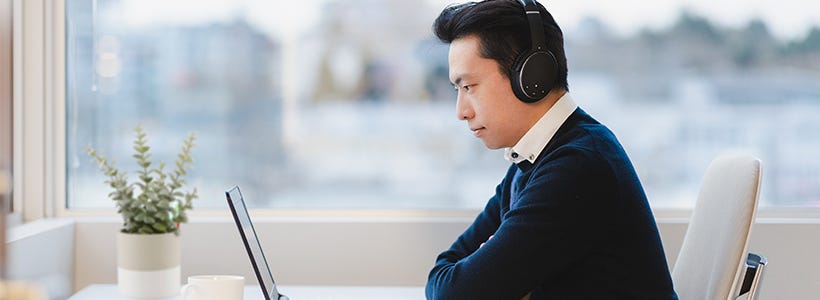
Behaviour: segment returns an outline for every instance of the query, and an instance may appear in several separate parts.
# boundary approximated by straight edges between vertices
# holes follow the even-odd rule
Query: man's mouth
[[[479,136],[481,132],[483,132],[484,129],[485,131],[485,127],[479,127],[477,128],[471,128],[471,130],[474,134],[475,136]]]

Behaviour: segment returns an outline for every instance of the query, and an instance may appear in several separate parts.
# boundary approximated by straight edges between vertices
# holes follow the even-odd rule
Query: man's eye
[[[472,86],[473,85],[462,85],[464,86],[453,85],[453,87],[456,91],[461,90],[463,90],[465,92],[469,92]]]

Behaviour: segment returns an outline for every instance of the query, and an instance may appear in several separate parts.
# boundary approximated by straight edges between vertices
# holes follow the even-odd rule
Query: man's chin
[[[498,145],[497,143],[494,143],[484,140],[481,141],[484,143],[485,147],[491,150],[496,150],[504,148],[507,148],[502,145]]]

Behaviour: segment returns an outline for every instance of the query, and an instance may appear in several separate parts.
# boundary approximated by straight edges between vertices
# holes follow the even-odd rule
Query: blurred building
[[[219,191],[232,182],[241,182],[250,188],[272,188],[287,185],[285,172],[282,167],[286,158],[282,142],[281,47],[268,36],[241,19],[226,23],[211,23],[187,26],[156,24],[149,28],[131,28],[115,23],[104,23],[108,18],[93,19],[90,1],[76,1],[70,7],[68,77],[67,103],[72,130],[69,134],[70,167],[80,175],[102,178],[81,147],[89,144],[105,155],[118,161],[117,166],[128,171],[136,169],[131,160],[134,127],[140,122],[145,126],[154,161],[164,160],[171,168],[183,140],[190,131],[198,137],[193,153],[195,161],[191,176],[208,192]],[[103,12],[116,1],[100,1],[97,9]],[[94,189],[102,186],[101,180],[79,187],[83,189]]]

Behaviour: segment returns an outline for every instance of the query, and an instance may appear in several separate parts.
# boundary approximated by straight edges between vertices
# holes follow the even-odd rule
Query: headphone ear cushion
[[[526,103],[530,103],[533,101],[523,92],[525,91],[521,88],[522,84],[521,72],[523,65],[526,60],[530,55],[532,51],[528,50],[529,51],[525,52],[518,56],[510,72],[509,76],[512,90],[517,98],[521,101]]]
[[[526,103],[534,103],[545,97],[554,86],[557,72],[556,61],[554,55],[549,51],[528,51],[517,58],[510,76],[510,80],[514,94],[522,101]]]

